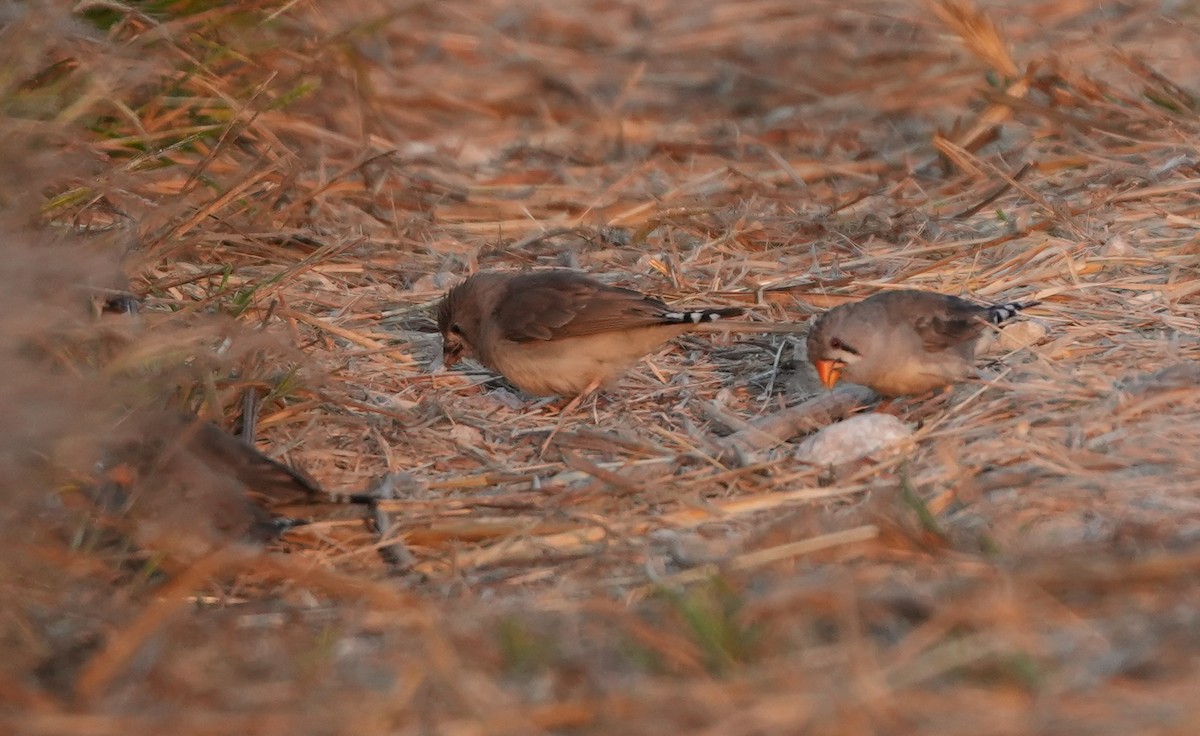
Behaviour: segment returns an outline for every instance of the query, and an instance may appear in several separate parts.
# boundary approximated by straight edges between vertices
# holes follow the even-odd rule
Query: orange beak
[[[844,363],[836,360],[823,359],[816,361],[815,366],[819,377],[823,385],[828,389],[833,389],[840,379],[841,374]]]

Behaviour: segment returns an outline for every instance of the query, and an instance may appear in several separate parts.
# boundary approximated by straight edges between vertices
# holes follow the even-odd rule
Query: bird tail
[[[691,324],[693,330],[699,332],[781,334],[797,335],[807,332],[809,328],[807,323],[783,322],[778,323],[766,322],[729,321],[724,318],[742,316],[746,310],[739,307],[732,307],[687,311],[679,311],[667,312],[661,316],[669,324]]]
[[[677,323],[686,324],[702,324],[716,322],[727,317],[735,317],[744,314],[745,310],[739,307],[730,307],[728,308],[717,308],[686,311],[672,311],[664,312],[661,316],[664,322],[671,324]]]
[[[993,324],[998,325],[1016,316],[1020,311],[1037,305],[1041,303],[1040,301],[1031,301],[1029,302],[1012,302],[988,307],[987,320]]]

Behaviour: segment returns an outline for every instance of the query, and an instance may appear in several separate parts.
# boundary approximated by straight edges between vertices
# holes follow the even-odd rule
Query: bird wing
[[[266,496],[293,499],[299,497],[311,499],[326,494],[321,486],[304,472],[273,459],[209,422],[202,422],[196,427],[191,427],[184,431],[196,431],[190,448],[209,465],[235,477],[250,489]]]
[[[515,342],[549,341],[659,324],[669,321],[670,308],[663,302],[635,291],[601,284],[581,274],[570,272],[536,272],[512,278],[495,310],[495,318],[502,327],[504,337]]]
[[[987,308],[958,298],[946,295],[936,295],[942,297],[927,310],[919,310],[913,322],[913,327],[929,352],[938,352],[946,350],[977,338],[987,325]]]

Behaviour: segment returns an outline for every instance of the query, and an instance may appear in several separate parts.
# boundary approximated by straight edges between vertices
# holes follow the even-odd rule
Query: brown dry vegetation
[[[4,5],[2,51],[0,368],[5,506],[0,519],[0,732],[18,734],[396,734],[1195,733],[1200,723],[1200,323],[1200,99],[1200,6],[1190,2],[959,1],[491,0],[297,2],[154,2]],[[921,429],[900,452],[836,472],[799,465],[783,451],[736,465],[721,461],[720,437],[816,392],[799,344],[784,337],[683,338],[561,427],[555,410],[508,392],[484,371],[428,372],[440,348],[428,309],[450,282],[478,267],[581,267],[613,282],[692,303],[748,305],[757,319],[804,320],[826,307],[897,285],[978,296],[1039,298],[1043,341],[1001,357],[993,380],[899,410]],[[381,541],[355,506],[291,504],[276,510],[313,520],[264,552],[226,539],[193,464],[161,461],[118,512],[83,498],[113,447],[148,447],[172,431],[157,411],[178,406],[236,423],[247,390],[262,398],[258,445],[338,491],[359,491],[384,472],[403,472]],[[139,318],[95,314],[96,299],[126,286],[146,302]],[[405,570],[387,566],[377,551],[399,538],[413,559]]]

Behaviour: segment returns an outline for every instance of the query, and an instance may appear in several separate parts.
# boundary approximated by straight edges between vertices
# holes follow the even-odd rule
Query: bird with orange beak
[[[866,386],[887,397],[921,394],[965,380],[973,374],[977,342],[989,325],[997,325],[1039,302],[1012,302],[1001,305],[982,305],[954,296],[914,290],[882,292],[859,302],[839,306],[824,314],[811,329],[807,338],[808,356],[824,386],[831,389],[841,380]]]

